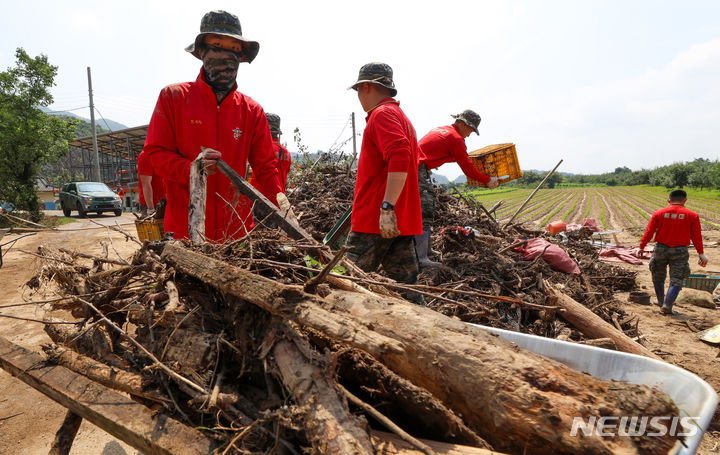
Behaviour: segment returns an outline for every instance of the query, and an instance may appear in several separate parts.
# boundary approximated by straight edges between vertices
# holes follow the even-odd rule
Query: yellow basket
[[[161,240],[164,235],[163,219],[149,219],[147,220],[136,220],[135,223],[139,240],[142,242],[146,240],[152,241],[157,240]]]
[[[498,177],[508,176],[500,181],[501,184],[522,177],[522,172],[520,168],[514,143],[507,143],[487,146],[469,153],[469,156],[475,168],[486,175]],[[473,179],[468,179],[468,184],[472,186],[484,186],[482,183]]]

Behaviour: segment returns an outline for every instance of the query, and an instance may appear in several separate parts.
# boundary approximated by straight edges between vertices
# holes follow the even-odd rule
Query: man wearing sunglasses
[[[204,161],[208,168],[205,235],[211,242],[243,237],[253,226],[250,201],[236,190],[228,178],[214,170],[216,161],[219,157],[243,177],[249,162],[255,173],[258,189],[270,200],[276,203],[279,193],[283,193],[279,177],[277,158],[274,154],[270,130],[263,108],[249,97],[237,91],[236,77],[240,63],[253,61],[259,50],[259,43],[243,37],[239,19],[226,11],[210,11],[202,17],[199,34],[186,50],[204,63],[195,81],[170,85],[162,89],[150,122],[144,149],[158,173],[166,180],[167,204],[164,223],[166,232],[173,232],[175,238],[188,238],[189,175],[192,161],[205,149]]]

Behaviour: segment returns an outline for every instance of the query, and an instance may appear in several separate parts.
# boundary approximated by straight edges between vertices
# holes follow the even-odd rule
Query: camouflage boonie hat
[[[278,114],[271,113],[266,113],[266,117],[270,127],[271,133],[274,135],[278,135],[282,134],[280,127],[281,120]]]
[[[481,117],[477,113],[472,110],[467,109],[461,113],[456,115],[451,116],[457,120],[461,120],[462,121],[471,128],[472,128],[475,133],[479,135],[478,127],[481,121]]]
[[[396,96],[397,92],[393,80],[393,70],[389,65],[378,62],[374,62],[363,65],[360,69],[357,81],[350,87],[347,89],[357,89],[357,85],[364,82],[376,83],[390,89],[391,91],[391,96]]]
[[[206,35],[212,34],[228,36],[242,42],[242,55],[241,62],[252,62],[259,52],[259,42],[249,40],[243,37],[240,22],[237,16],[222,10],[217,10],[206,13],[202,18],[200,26],[200,32],[196,37],[194,43],[184,49],[200,60],[199,47]]]

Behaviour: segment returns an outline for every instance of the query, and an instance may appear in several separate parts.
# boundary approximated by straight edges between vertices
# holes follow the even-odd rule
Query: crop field
[[[644,229],[654,211],[667,205],[668,190],[662,187],[640,186],[623,187],[565,188],[541,189],[517,215],[514,222],[529,223],[544,227],[551,221],[562,220],[569,224],[574,223],[580,224],[585,217],[594,218],[600,227],[606,230],[636,228]],[[496,212],[499,221],[505,221],[515,214],[532,192],[530,188],[498,191],[477,191],[472,193],[473,197],[487,209],[501,203]],[[689,195],[686,207],[699,213],[703,230],[720,229],[720,199],[708,193],[694,192]]]

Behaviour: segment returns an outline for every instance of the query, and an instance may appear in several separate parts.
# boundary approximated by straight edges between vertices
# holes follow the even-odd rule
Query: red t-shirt
[[[692,242],[698,254],[704,254],[704,249],[701,234],[701,227],[698,214],[678,203],[671,203],[668,207],[658,210],[653,214],[639,245],[640,249],[644,249],[655,234],[655,242],[663,244],[670,247],[687,246]]]
[[[141,205],[148,206],[145,197],[142,183],[139,176],[143,175],[152,177],[151,183],[153,195],[153,206],[157,205],[160,200],[165,196],[165,190],[162,177],[155,172],[149,159],[147,153],[141,152],[137,159],[138,180],[139,194],[139,201]]]
[[[202,70],[196,81],[170,85],[162,90],[151,119],[144,148],[150,157],[154,169],[165,179],[167,202],[164,223],[166,232],[174,232],[175,238],[188,238],[189,177],[191,164],[201,151],[201,146],[212,148],[222,153],[222,159],[240,175],[245,176],[247,162],[254,169],[260,190],[271,202],[276,203],[276,194],[283,191],[280,184],[277,159],[273,151],[270,129],[263,108],[248,96],[236,91],[236,84],[231,93],[218,105],[214,92],[205,82]],[[238,192],[228,178],[219,171],[207,177],[206,220],[205,234],[209,240],[223,240],[242,237],[253,226],[250,201]]]
[[[437,168],[443,164],[452,162],[456,162],[461,168],[463,172],[468,178],[485,183],[489,182],[490,178],[476,169],[468,156],[465,140],[460,134],[456,125],[450,125],[435,128],[425,135],[418,143],[420,150],[420,163],[425,164],[429,170]]]
[[[389,172],[408,172],[405,185],[395,205],[398,227],[402,235],[422,235],[422,223],[417,170],[419,155],[415,130],[411,123],[400,108],[398,102],[388,97],[367,115],[366,122],[358,165],[358,170],[354,193],[351,221],[351,229],[356,232],[380,234],[379,218]]]

